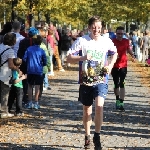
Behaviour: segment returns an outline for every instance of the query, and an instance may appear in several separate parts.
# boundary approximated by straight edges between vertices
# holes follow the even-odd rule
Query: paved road
[[[50,81],[51,83],[52,90],[46,91],[44,92],[42,100],[40,101],[41,109],[37,111],[31,110],[25,110],[25,116],[20,118],[16,117],[9,119],[0,120],[0,150],[68,150],[79,150],[83,149],[84,141],[84,132],[82,122],[82,105],[77,101],[78,95],[78,89],[79,85],[77,83],[78,72],[76,67],[71,67],[73,68],[65,73],[56,72],[55,78]],[[149,90],[140,83],[140,77],[129,67],[127,79],[126,84],[126,91],[125,112],[117,112],[115,109],[115,97],[113,94],[113,87],[112,80],[110,77],[109,88],[109,93],[106,100],[104,108],[104,121],[101,133],[101,139],[103,150],[150,150],[150,107]],[[94,131],[94,126],[92,126],[92,135]],[[90,149],[93,150],[93,147]]]

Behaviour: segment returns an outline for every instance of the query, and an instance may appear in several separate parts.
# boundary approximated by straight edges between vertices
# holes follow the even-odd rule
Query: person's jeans
[[[25,80],[22,80],[23,88],[23,97],[22,102],[24,102],[26,104],[28,101],[28,96],[27,92],[28,86],[27,79],[23,79]]]
[[[46,88],[50,87],[49,86],[48,77],[46,72],[43,82],[44,84],[45,89]]]
[[[9,91],[10,89],[8,85],[4,84],[4,82],[0,81],[0,113],[8,113],[8,108],[7,103],[8,105],[8,99]]]
[[[40,88],[39,99],[40,101],[43,91],[43,85],[44,85],[45,88],[48,88],[49,86],[49,84],[47,74],[43,74],[43,83],[42,85],[41,83]]]
[[[15,98],[16,100],[16,113],[22,113],[22,104],[23,90],[22,88],[14,86],[15,85],[12,85],[9,93],[8,104],[8,106],[9,112],[12,108],[13,103],[14,105]]]
[[[63,66],[64,64],[64,62],[67,55],[67,51],[61,51],[61,60]]]
[[[47,73],[53,73],[53,55],[51,55],[49,56],[50,60],[50,72]]]

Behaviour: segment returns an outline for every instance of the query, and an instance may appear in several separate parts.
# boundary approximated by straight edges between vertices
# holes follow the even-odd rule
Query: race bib
[[[104,55],[105,57],[104,52],[104,51],[91,50],[87,50],[87,54],[91,55],[92,57],[93,62],[94,61],[103,62],[104,60]]]
[[[93,84],[101,82],[105,81],[104,80],[104,78],[105,74],[103,70],[106,53],[102,50],[103,51],[93,50],[88,49],[86,53],[93,57],[92,58],[91,60],[84,61],[82,64],[82,78],[83,84]]]

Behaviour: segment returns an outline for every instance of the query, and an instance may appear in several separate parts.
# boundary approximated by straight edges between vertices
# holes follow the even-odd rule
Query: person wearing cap
[[[21,24],[19,21],[15,21],[14,23],[13,21],[12,30],[14,34],[15,32],[16,36],[16,44],[12,47],[14,50],[15,57],[17,57],[17,53],[19,48],[19,45],[20,41],[24,39],[25,37],[20,34]]]
[[[28,37],[23,39],[24,40],[21,40],[19,44],[19,48],[17,53],[17,57],[21,59],[23,59],[25,53],[28,47],[34,45],[34,38],[36,38],[38,34],[38,30],[34,27],[30,27],[28,33]],[[27,102],[27,81],[26,79],[22,81],[23,83],[23,91],[24,93],[23,100],[22,100],[25,105]],[[28,73],[27,72],[27,69],[25,61],[24,63],[23,61],[20,67],[20,69],[23,73],[24,74]]]

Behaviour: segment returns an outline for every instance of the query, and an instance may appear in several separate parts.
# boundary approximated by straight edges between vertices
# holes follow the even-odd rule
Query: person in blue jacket
[[[40,48],[40,46],[42,42],[42,37],[39,35],[36,36],[38,37],[34,39],[34,45],[29,47],[26,51],[24,56],[23,59],[26,62],[27,66],[27,73],[28,91],[28,102],[25,107],[29,109],[35,108],[33,109],[39,109],[40,107],[39,103],[38,105],[38,101],[40,90],[40,85],[43,84],[43,67],[47,65],[47,61],[45,52],[44,50]],[[34,104],[32,101],[32,96],[33,90],[32,92],[33,87],[33,85],[35,89],[35,93]]]

